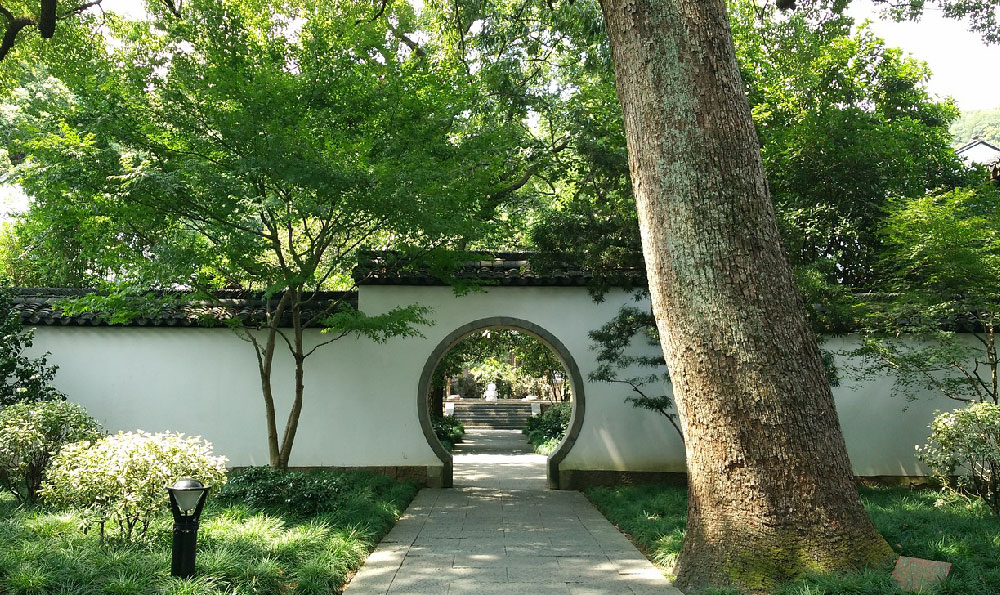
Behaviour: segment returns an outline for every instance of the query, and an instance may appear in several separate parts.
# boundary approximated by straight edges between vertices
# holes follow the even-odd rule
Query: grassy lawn
[[[146,537],[130,544],[110,536],[102,543],[95,530],[84,536],[79,512],[20,507],[11,497],[0,497],[0,594],[34,594],[246,594],[336,593],[398,518],[418,489],[413,483],[400,483],[376,474],[323,472],[277,475],[269,471],[251,470],[244,478],[234,472],[228,485],[206,506],[199,530],[196,580],[179,580],[170,578],[172,522],[166,513],[151,526]]]
[[[941,496],[937,491],[894,488],[861,488],[861,495],[870,516],[880,532],[900,555],[951,562],[953,566],[948,580],[932,593],[955,595],[994,595],[1000,592],[1000,520],[990,515],[988,509],[959,502],[936,504]],[[686,518],[686,489],[673,486],[634,486],[613,488],[594,488],[587,491],[587,496],[610,521],[631,537],[653,562],[666,567],[673,565],[683,540]],[[810,577],[782,586],[774,592],[784,595],[857,594],[904,594],[889,578],[890,568],[858,574]]]

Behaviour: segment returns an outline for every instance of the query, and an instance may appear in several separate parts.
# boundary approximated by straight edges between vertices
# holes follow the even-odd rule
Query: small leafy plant
[[[446,415],[439,418],[433,419],[432,423],[435,434],[439,441],[449,450],[456,444],[460,443],[465,433],[464,425],[453,416]]]
[[[48,365],[47,359],[49,352],[33,359],[27,355],[29,349],[33,346],[34,332],[22,326],[19,314],[14,310],[11,296],[4,291],[0,291],[0,408],[19,402],[65,400],[65,396],[51,385],[58,367]]]
[[[49,401],[32,403],[16,403],[0,410],[0,488],[11,492],[20,501],[35,502],[51,458],[64,444],[87,440],[96,440],[105,435],[100,426],[80,405],[63,401]]]
[[[529,418],[524,432],[539,454],[548,454],[552,452],[565,435],[572,415],[572,404],[568,402],[554,404],[543,411],[541,415]]]
[[[932,432],[927,444],[916,448],[920,460],[930,467],[934,476],[947,487],[962,495],[981,499],[995,515],[1000,514],[1000,405],[981,401],[949,413],[939,413],[930,425]]]
[[[187,437],[179,433],[150,433],[140,431],[111,435],[96,441],[82,441],[66,445],[52,461],[40,493],[45,501],[56,506],[81,508],[88,512],[85,528],[97,524],[103,537],[107,523],[112,522],[126,541],[145,535],[150,523],[157,514],[165,509],[166,497],[164,488],[182,477],[192,477],[209,486],[219,486],[226,482],[226,457],[213,456],[211,444],[198,437]]]

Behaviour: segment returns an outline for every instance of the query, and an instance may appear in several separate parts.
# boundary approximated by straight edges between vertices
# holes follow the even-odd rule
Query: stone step
[[[492,412],[480,411],[455,410],[455,414],[477,417],[501,417],[505,416],[509,417],[513,416],[515,417],[530,416],[530,411],[526,412],[512,412],[496,411]]]
[[[453,415],[468,429],[523,429],[531,415],[531,403],[521,402],[486,401],[466,401],[464,402],[451,402],[454,406]]]

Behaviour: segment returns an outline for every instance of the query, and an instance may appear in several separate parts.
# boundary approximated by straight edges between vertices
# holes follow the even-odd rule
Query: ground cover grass
[[[900,555],[951,562],[951,575],[941,586],[927,593],[941,595],[994,595],[1000,592],[1000,519],[991,515],[985,506],[942,497],[941,493],[933,490],[913,490],[902,488],[861,488],[862,499],[869,514],[879,531]],[[588,489],[586,495],[608,519],[631,538],[654,563],[668,568],[673,565],[683,540],[686,518],[686,488],[674,486],[652,485]],[[775,592],[780,595],[819,595],[852,594],[893,595],[905,593],[889,579],[890,568],[851,574],[809,577],[779,587]]]
[[[79,528],[83,518],[80,512],[20,506],[11,497],[0,497],[0,593],[7,595],[62,594],[66,595],[129,594],[303,594],[339,592],[350,574],[360,567],[368,553],[388,531],[417,492],[417,485],[366,472],[318,472],[283,474],[269,470],[254,469],[233,473],[229,483],[208,503],[202,517],[198,540],[196,579],[184,580],[170,578],[172,523],[167,513],[156,519],[145,538],[129,544],[112,535],[102,542],[95,530],[85,535]]]

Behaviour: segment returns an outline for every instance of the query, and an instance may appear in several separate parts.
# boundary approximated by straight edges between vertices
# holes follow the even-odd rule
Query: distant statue
[[[484,395],[485,400],[490,401],[497,401],[497,391],[496,384],[491,382],[488,385]]]

